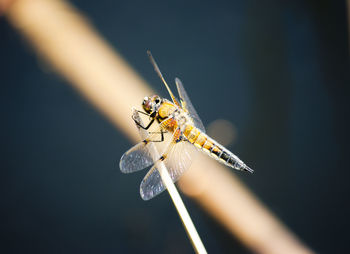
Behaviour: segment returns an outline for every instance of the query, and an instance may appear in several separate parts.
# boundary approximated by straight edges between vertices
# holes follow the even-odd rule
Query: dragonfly
[[[163,162],[173,182],[176,182],[189,167],[198,150],[208,155],[223,164],[237,170],[253,173],[253,170],[250,168],[234,154],[206,134],[204,126],[190,100],[179,78],[175,78],[175,82],[179,96],[179,100],[175,97],[164,78],[150,51],[146,51],[156,72],[165,86],[171,98],[171,101],[157,95],[147,96],[143,99],[142,106],[143,110],[133,109],[132,117],[138,129],[143,140],[125,152],[121,158],[119,166],[123,173],[131,173],[150,167],[150,169],[140,184],[140,194],[143,200],[147,200],[151,199],[165,190],[166,188],[163,183],[159,170]],[[146,117],[148,123],[144,124],[141,116]],[[152,152],[152,146],[156,147],[156,153]]]

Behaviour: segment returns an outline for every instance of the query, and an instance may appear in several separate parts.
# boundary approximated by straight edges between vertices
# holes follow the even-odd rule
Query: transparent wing
[[[145,130],[137,126],[142,140],[159,141],[161,140],[161,131],[163,133],[164,141],[160,142],[152,142],[144,143],[146,142],[141,142],[137,144],[124,153],[119,163],[120,169],[123,173],[130,173],[138,171],[148,167],[154,164],[154,162],[158,160],[157,154],[151,152],[150,146],[155,145],[157,149],[160,153],[164,152],[167,148],[172,140],[172,135],[164,132],[165,131],[162,124],[154,123],[155,127],[150,130],[151,135],[148,130]],[[138,122],[142,124],[142,121],[137,110],[134,110],[133,116]]]
[[[150,61],[154,68],[154,69],[164,84],[168,91],[171,97],[173,102],[177,105],[180,106],[178,102],[172,92],[164,78],[159,68],[150,51],[148,49],[147,53],[149,57]]]
[[[203,124],[197,113],[192,104],[188,96],[180,79],[179,78],[175,78],[175,81],[182,106],[183,109],[189,113],[189,114],[192,118],[195,126],[202,131],[205,132],[205,129]]]
[[[120,169],[123,173],[130,173],[138,171],[153,165],[154,161],[155,161],[160,158],[154,158],[150,152],[149,153],[148,145],[143,142],[141,142],[136,145],[123,154],[119,163]]]
[[[197,153],[196,149],[193,145],[186,141],[181,141],[181,142],[169,144],[172,146],[166,157],[165,161],[158,160],[146,175],[141,183],[140,188],[140,192],[142,199],[147,200],[151,199],[166,189],[162,181],[159,171],[160,163],[164,163],[165,167],[166,167],[173,182],[176,182],[184,172],[185,170],[189,168],[196,153]]]

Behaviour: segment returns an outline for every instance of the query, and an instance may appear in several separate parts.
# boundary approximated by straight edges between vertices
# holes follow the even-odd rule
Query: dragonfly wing
[[[119,166],[120,166],[120,170],[124,173],[130,173],[138,171],[150,166],[159,158],[154,158],[150,152],[147,146],[144,142],[140,142],[134,146],[126,152],[125,152],[121,158]]]
[[[172,140],[172,136],[167,133],[164,133],[164,129],[162,124],[155,124],[157,128],[151,128],[152,132],[151,134],[146,130],[142,129],[141,127],[137,126],[140,133],[141,138],[144,140],[149,140],[146,142],[141,142],[137,144],[131,148],[126,152],[122,156],[119,164],[120,168],[123,173],[130,173],[138,171],[148,167],[154,164],[154,162],[158,160],[157,154],[151,152],[150,146],[155,145],[158,151],[163,152],[166,150]],[[141,124],[143,124],[138,112],[135,109],[134,113],[133,118]],[[162,131],[164,139],[162,142],[151,142],[154,141],[161,141]]]
[[[159,171],[162,162],[167,170],[173,182],[176,182],[184,172],[185,170],[189,168],[192,162],[194,155],[196,151],[195,147],[187,141],[182,141],[180,142],[171,144],[172,148],[171,149],[166,156],[164,161],[158,160],[146,175],[141,183],[140,187],[140,191],[141,197],[145,200],[151,199],[165,190],[165,187],[161,178]]]
[[[165,188],[156,164],[151,169],[146,175],[142,181],[140,187],[140,194],[143,200],[149,200],[151,199],[165,190]]]
[[[178,106],[180,106],[178,102],[172,92],[164,78],[159,68],[150,51],[148,49],[147,53],[151,62],[156,72],[164,84],[168,91],[174,103]]]
[[[189,113],[189,114],[192,118],[195,126],[202,131],[205,132],[205,129],[203,124],[197,113],[190,100],[188,96],[180,79],[176,77],[175,81],[182,106],[183,109]]]
[[[171,177],[174,183],[175,182],[182,176],[182,175],[191,165],[194,158],[197,153],[197,150],[194,145],[193,145],[187,141],[183,141],[176,143],[175,147],[172,149],[168,156],[168,160],[166,160],[166,166]]]

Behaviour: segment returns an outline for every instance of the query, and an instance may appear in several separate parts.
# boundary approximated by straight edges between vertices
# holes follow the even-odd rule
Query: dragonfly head
[[[154,95],[150,97],[145,97],[143,101],[142,106],[145,111],[146,112],[152,115],[153,114],[157,112],[160,106],[162,101],[160,97],[156,95]]]

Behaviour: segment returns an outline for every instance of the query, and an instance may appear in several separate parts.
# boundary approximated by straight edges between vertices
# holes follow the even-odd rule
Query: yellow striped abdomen
[[[187,139],[191,143],[204,152],[220,162],[230,167],[234,168],[238,170],[242,170],[251,171],[238,157],[228,150],[223,146],[198,129],[192,125],[188,124],[184,129],[183,134]]]

